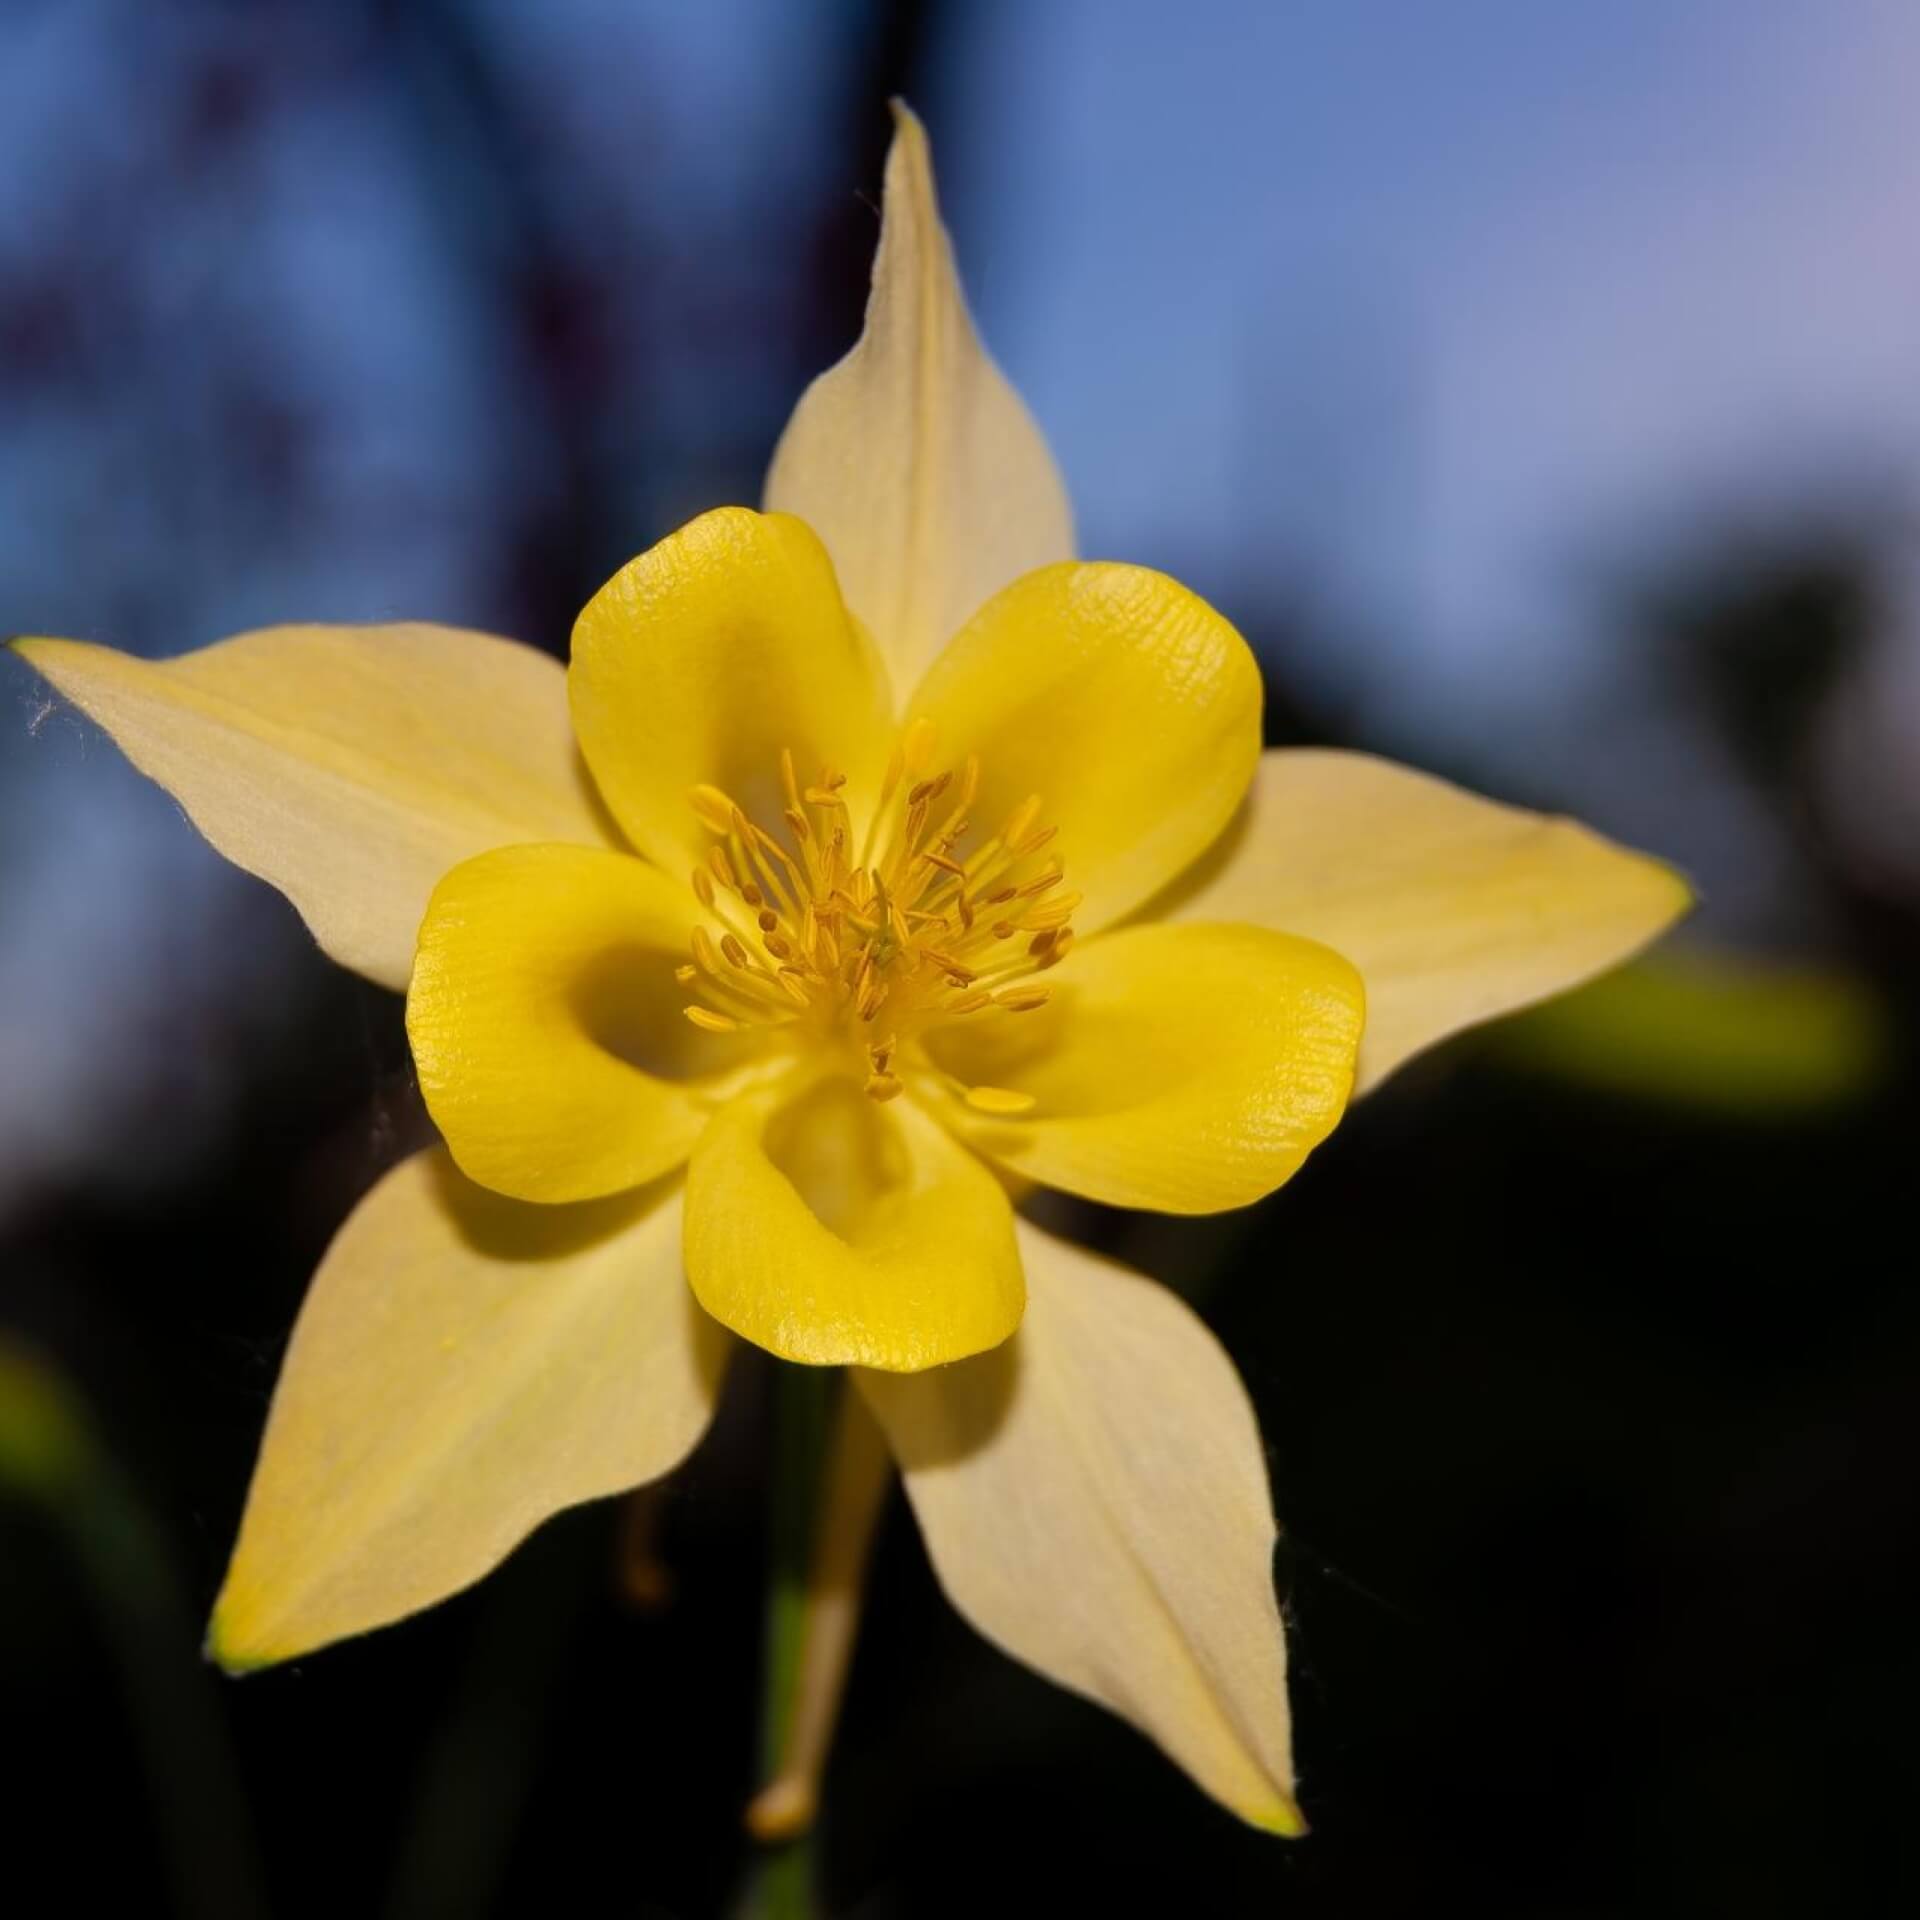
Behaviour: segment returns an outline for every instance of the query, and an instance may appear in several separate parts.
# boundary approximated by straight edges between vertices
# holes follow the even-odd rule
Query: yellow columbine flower
[[[1163,574],[1073,559],[1068,508],[1042,438],[972,333],[938,218],[923,132],[902,113],[864,338],[805,395],[774,457],[765,512],[708,513],[623,569],[580,616],[569,671],[507,641],[430,626],[274,628],[157,665],[72,641],[19,642],[25,656],[172,793],[217,849],[286,892],[331,955],[407,998],[420,1086],[447,1143],[395,1167],[354,1211],[323,1261],[293,1337],[210,1645],[229,1668],[277,1662],[408,1614],[469,1584],[557,1508],[654,1479],[686,1455],[708,1422],[732,1333],[793,1361],[846,1364],[893,1451],[946,1591],[995,1643],[1144,1728],[1206,1789],[1252,1822],[1297,1831],[1269,1490],[1251,1406],[1221,1349],[1174,1295],[1015,1218],[1003,1178],[1176,1214],[1243,1206],[1284,1183],[1362,1089],[1441,1036],[1573,984],[1639,947],[1683,909],[1687,891],[1667,870],[1592,836],[1354,753],[1261,751],[1259,672],[1231,625]]]

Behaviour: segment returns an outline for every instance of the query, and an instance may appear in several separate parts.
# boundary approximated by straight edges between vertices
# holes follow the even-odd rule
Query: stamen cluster
[[[1040,796],[1031,796],[1013,809],[995,832],[968,849],[980,779],[979,759],[971,755],[959,772],[925,773],[936,743],[932,727],[922,720],[909,727],[889,766],[872,819],[858,845],[841,774],[825,767],[811,784],[800,785],[791,751],[781,752],[784,833],[766,830],[716,786],[694,787],[691,805],[717,839],[691,884],[716,925],[693,931],[691,960],[675,976],[696,995],[683,1011],[696,1026],[716,1032],[808,1022],[853,1037],[866,1054],[866,1093],[885,1101],[902,1090],[893,1068],[898,1047],[931,1024],[985,1012],[1020,1013],[1045,1005],[1052,989],[1030,982],[1068,952],[1079,894],[1062,890],[1064,867],[1051,846],[1057,829],[1039,824]],[[989,1110],[1016,1111],[1029,1104],[1015,1094],[978,1087],[967,1096]]]

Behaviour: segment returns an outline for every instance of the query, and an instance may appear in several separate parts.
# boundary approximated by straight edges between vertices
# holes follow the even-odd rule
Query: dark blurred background
[[[1107,1246],[1192,1293],[1239,1360],[1261,1409],[1283,1522],[1308,1841],[1293,1847],[1239,1829],[1131,1732],[1000,1660],[944,1608],[903,1508],[886,1530],[822,1836],[829,1912],[865,1916],[1080,1912],[1337,1915],[1910,1912],[1916,1892],[1920,1320],[1912,1249],[1920,907],[1920,11],[1900,0],[1759,0],[951,3],[0,0],[0,626],[169,653],[277,619],[430,618],[506,631],[562,653],[575,610],[615,566],[706,505],[752,500],[785,410],[858,330],[893,91],[924,113],[975,313],[1060,454],[1088,552],[1166,566],[1236,619],[1268,666],[1273,737],[1362,745],[1597,824],[1692,871],[1703,903],[1682,941],[1610,983],[1429,1057],[1364,1106],[1276,1203],[1215,1223],[1095,1221]],[[190,1915],[723,1914],[746,1885],[765,1551],[765,1374],[740,1368],[724,1420],[664,1499],[665,1609],[622,1597],[617,1505],[563,1517],[479,1589],[409,1624],[240,1685],[196,1661],[287,1330],[330,1230],[422,1129],[395,1000],[329,967],[281,900],[211,855],[168,802],[9,658],[0,662],[0,1768],[0,1907]]]

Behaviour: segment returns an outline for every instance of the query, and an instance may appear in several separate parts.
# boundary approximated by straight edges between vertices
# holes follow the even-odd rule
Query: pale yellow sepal
[[[405,988],[427,894],[447,868],[487,848],[522,840],[617,843],[580,764],[569,726],[562,668],[547,656],[493,636],[423,624],[359,627],[285,626],[254,632],[157,663],[84,642],[29,638],[12,644],[54,687],[104,728],[138,769],[167,789],[218,852],[285,893],[332,958],[386,987]]]
[[[812,1364],[852,1364],[901,1371],[935,1366],[995,1346],[1018,1326],[1026,1297],[1008,1198],[988,1170],[907,1099],[882,1105],[864,1096],[855,1080],[835,1076],[810,1082],[801,1077],[736,1098],[722,1109],[699,1142],[689,1166],[685,1252],[688,1275],[700,1303],[725,1325],[782,1358]]]
[[[1187,1307],[1160,1286],[1021,1223],[1019,1234],[1031,1295],[1020,1333],[990,1355],[914,1377],[854,1375],[887,1432],[941,1584],[956,1608],[988,1639],[1050,1680],[1114,1710],[1156,1741],[1207,1792],[1250,1823],[1280,1834],[1304,1831],[1294,1796],[1284,1638],[1271,1575],[1276,1532],[1260,1436],[1247,1396],[1223,1350]]]
[[[476,1581],[542,1520],[564,1507],[655,1479],[693,1448],[710,1419],[729,1342],[686,1291],[679,1254],[680,1194],[668,1187],[579,1208],[535,1208],[492,1196],[463,1179],[439,1149],[395,1167],[348,1218],[314,1278],[280,1375],[235,1552],[209,1631],[209,1655],[233,1672],[276,1663],[406,1616]]]
[[[492,1190],[531,1202],[565,1202],[596,1198],[640,1185],[682,1164],[706,1122],[710,1104],[698,1081],[733,1065],[760,1037],[702,1034],[679,1015],[684,994],[673,969],[685,960],[695,904],[691,891],[630,854],[565,845],[500,848],[453,868],[434,889],[423,921],[407,1007],[407,1028],[422,1093],[461,1170]]]
[[[979,1102],[950,1096],[938,1111],[978,1151],[1024,1177],[1119,1206],[1195,1214],[1248,1205],[1286,1182],[1339,1121],[1350,1093],[1365,1010],[1361,978],[1343,957],[1316,943],[1254,927],[1145,925],[1105,934],[1073,950],[1044,1008],[1016,1015],[958,1020],[926,1037],[927,1054],[961,1086],[985,1083],[1029,1102],[1024,1111],[979,1111]]]
[[[1577,823],[1489,801],[1440,780],[1364,754],[1284,748],[1265,753],[1245,809],[1202,862],[1150,909],[1155,918],[1246,921],[1320,940],[1352,960],[1366,982],[1367,1018],[1356,1091],[1366,1092],[1414,1054],[1455,1032],[1565,990],[1630,956],[1671,924],[1692,902],[1688,885],[1670,867],[1617,846]]]
[[[1032,795],[1039,798],[1038,822],[1055,828],[1068,889],[1081,897],[1072,922],[1082,935],[1120,918],[1174,878],[1214,840],[1240,805],[1260,756],[1262,689],[1257,663],[1237,630],[1206,603],[1163,573],[1115,563],[1065,563],[1025,575],[982,607],[933,664],[912,702],[909,724],[930,727],[936,764],[954,768],[979,755],[979,796],[972,815],[987,834]]]
[[[886,166],[882,228],[863,336],[844,360],[814,381],[803,396],[774,454],[765,505],[806,519],[826,540],[849,604],[876,636],[887,658],[898,698],[903,702],[937,650],[982,601],[1024,572],[1073,555],[1069,502],[1044,440],[1018,396],[981,346],[969,316],[939,213],[926,133],[909,109],[895,105],[896,133]]]
[[[704,859],[715,833],[694,811],[693,789],[712,788],[722,809],[729,799],[757,820],[779,822],[784,804],[780,755],[790,749],[800,778],[810,782],[828,765],[846,778],[845,798],[864,819],[893,741],[886,673],[870,638],[846,610],[825,548],[800,520],[735,507],[704,513],[627,565],[593,597],[576,622],[568,681],[575,728],[601,792],[633,844],[677,878]]]

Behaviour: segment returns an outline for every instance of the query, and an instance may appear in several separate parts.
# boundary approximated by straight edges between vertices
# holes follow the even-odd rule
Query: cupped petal
[[[776,449],[766,486],[766,506],[806,519],[826,540],[849,604],[878,637],[903,700],[937,649],[987,597],[1023,573],[1074,554],[1071,508],[1044,439],[1019,397],[983,349],[970,320],[937,205],[927,137],[916,116],[896,104],[896,133],[886,166],[882,226],[863,334],[847,357],[807,388]]]
[[[298,1319],[277,1387],[233,1558],[209,1628],[209,1654],[231,1671],[269,1665],[396,1620],[447,1597],[485,1574],[541,1521],[566,1506],[626,1489],[668,1472],[696,1445],[713,1411],[729,1341],[686,1291],[679,1254],[680,1193],[669,1186],[577,1208],[537,1208],[502,1199],[464,1180],[441,1149],[418,1154],[389,1172],[350,1216],[323,1260]]]
[[[675,967],[686,963],[695,903],[691,891],[630,855],[565,845],[501,848],[455,867],[433,891],[423,923],[407,1007],[407,1028],[423,1097],[462,1172],[486,1187],[521,1200],[552,1203],[591,1199],[641,1185],[682,1164],[707,1120],[715,1077],[737,1067],[757,1036],[704,1034],[685,1021]]]
[[[1360,977],[1342,956],[1312,941],[1241,925],[1146,926],[1115,931],[1078,948],[1048,977],[1053,997],[1033,1012],[974,1014],[925,1035],[926,1055],[949,1082],[912,1082],[938,1114],[976,1150],[1023,1177],[1115,1205],[1179,1213],[1205,1213],[1249,1204],[1286,1182],[1340,1119],[1350,1092],[1366,1007]],[[982,1111],[964,1093],[988,1087],[982,1104],[1014,1111]]]
[[[1084,934],[1124,915],[1181,871],[1215,838],[1240,804],[1259,758],[1262,692],[1257,664],[1239,633],[1207,604],[1166,576],[1143,568],[1107,563],[1067,563],[1028,574],[983,606],[933,664],[913,700],[909,719],[931,725],[935,760],[955,768],[977,753],[980,771],[974,821],[988,834],[1032,796],[1039,797],[1038,823],[1058,829],[1051,849],[1064,864],[1067,886],[1082,896],[1073,923]]]
[[[1285,1835],[1305,1831],[1294,1800],[1284,1638],[1271,1572],[1277,1534],[1256,1418],[1230,1361],[1197,1317],[1167,1289],[1021,1223],[1020,1242],[1030,1281],[1029,1311],[1018,1334],[994,1353],[916,1377],[854,1374],[891,1441],[935,1570],[952,1604],[989,1640],[1048,1679],[1113,1710],[1158,1743],[1207,1792],[1251,1824]]]
[[[1563,991],[1631,956],[1684,914],[1693,897],[1685,880],[1657,860],[1622,848],[1575,822],[1500,804],[1371,755],[1329,750],[1282,749],[1266,753],[1242,815],[1203,860],[1148,909],[1153,918],[1244,921],[1321,940],[1353,960],[1366,982],[1368,1010],[1356,1091],[1368,1091],[1407,1059],[1453,1033]]]
[[[729,1101],[702,1137],[688,1167],[685,1256],[693,1291],[709,1313],[742,1336],[787,1360],[911,1371],[976,1354],[1004,1340],[1020,1322],[1025,1292],[1009,1201],[988,1170],[906,1101],[876,1104],[849,1078],[795,1078]]]
[[[384,986],[404,990],[428,893],[448,867],[489,848],[521,840],[619,844],[574,748],[559,663],[517,643],[462,630],[412,623],[383,626],[286,626],[252,632],[165,661],[148,661],[88,642],[18,639],[14,649],[109,734],[137,768],[167,790],[221,855],[285,893],[330,957]]]
[[[637,848],[676,874],[704,857],[713,837],[692,812],[689,795],[696,784],[717,787],[758,819],[777,821],[786,803],[779,774],[782,749],[791,750],[803,781],[829,766],[847,777],[846,795],[862,814],[883,769],[892,742],[891,703],[884,668],[870,638],[845,609],[826,550],[811,529],[792,516],[725,507],[704,514],[630,563],[593,597],[575,625],[568,687],[578,738],[607,804]]]

